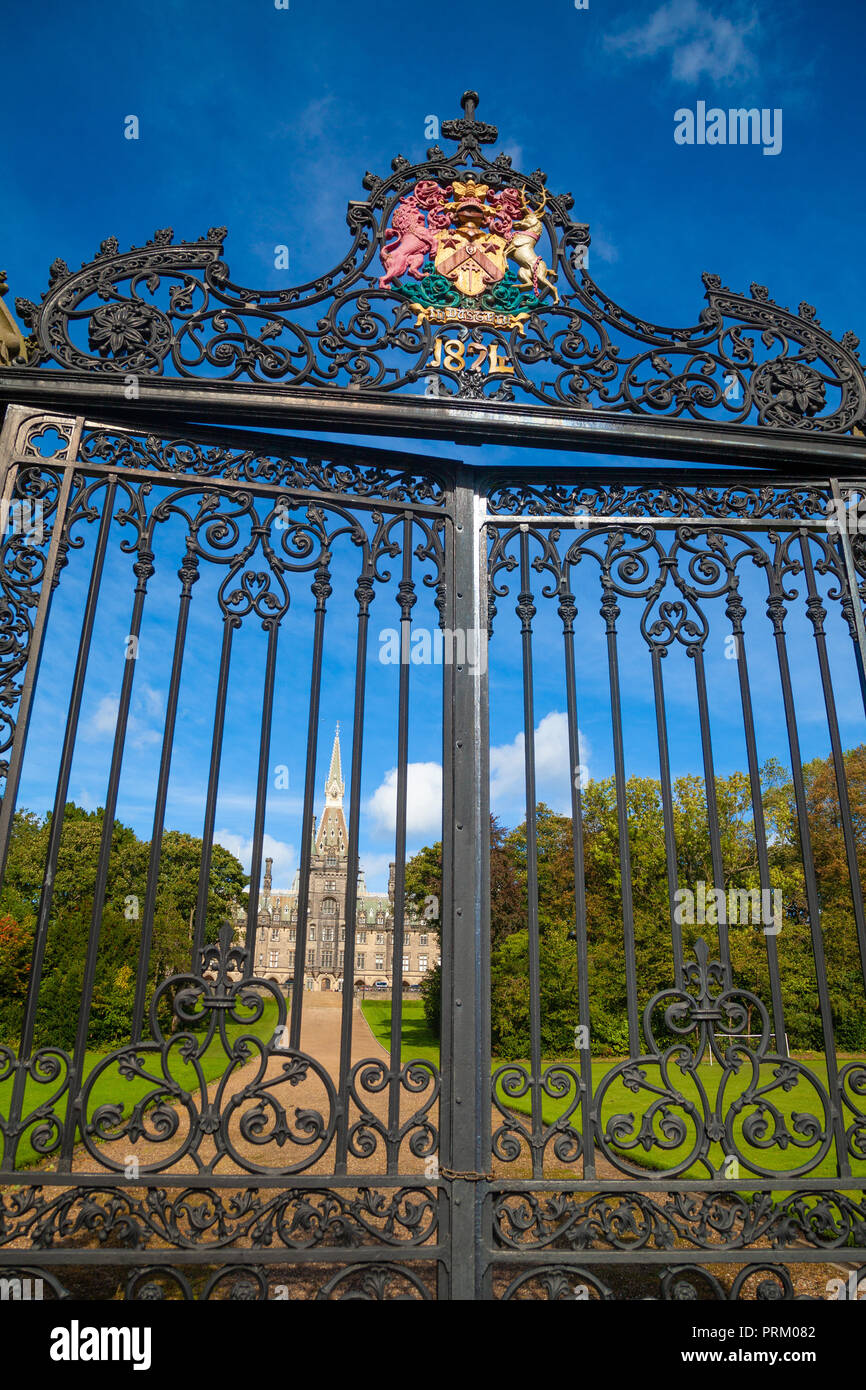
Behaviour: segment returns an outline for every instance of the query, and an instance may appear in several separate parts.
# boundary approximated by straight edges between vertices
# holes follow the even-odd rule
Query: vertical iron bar
[[[860,595],[860,589],[851,540],[847,525],[842,525],[840,517],[837,546],[845,568],[848,591],[851,603],[852,633],[856,664],[863,702],[866,711],[866,626]],[[845,504],[838,479],[830,478],[830,484],[833,498],[837,506],[837,518],[842,511],[846,517],[850,514]]]
[[[640,1056],[640,1042],[631,862],[622,724],[622,715],[618,660],[616,620],[620,613],[608,569],[603,569],[601,614],[605,618],[607,643],[617,815],[627,997],[627,1012],[630,1056]]]
[[[831,1003],[829,995],[819,901],[813,856],[800,748],[784,625],[785,608],[781,581],[771,565],[767,569],[770,590],[767,607],[773,626],[781,681],[794,788],[808,911],[825,1057],[827,1066],[832,1125],[836,1144],[838,1174],[844,1176],[850,1173],[839,1083]]]
[[[582,805],[582,779],[575,671],[574,623],[577,610],[570,583],[570,566],[567,560],[563,564],[558,612],[563,624],[568,734],[569,744],[575,903],[575,931],[578,980],[579,1024],[587,1029],[586,1041],[581,1040],[579,1051],[582,1087],[581,1114],[583,1173],[585,1178],[595,1177],[595,1140],[593,1118],[593,1089],[590,1023],[589,973]]]
[[[453,1067],[453,942],[454,898],[453,892],[455,799],[454,790],[454,674],[451,666],[443,661],[442,687],[442,861],[437,930],[440,962],[440,1048],[439,1065],[440,1079],[438,1169],[452,1153]],[[453,486],[448,495],[449,514],[445,526],[443,569],[439,589],[440,625],[450,632],[456,629],[455,600],[456,596],[454,494]],[[442,1243],[450,1248],[452,1236],[452,1195],[441,1181],[438,1187],[437,1206]],[[440,1300],[451,1299],[450,1261],[440,1263],[438,1274],[438,1295]]]
[[[863,978],[866,985],[866,918],[864,912],[863,891],[857,855],[857,847],[851,812],[846,771],[828,657],[824,621],[826,613],[817,590],[808,536],[805,532],[800,532],[800,539],[808,590],[807,608],[812,627],[817,650],[825,708],[830,738],[841,820]]]
[[[240,618],[227,612],[224,616],[224,625],[215,709],[202,841],[202,852],[196,905],[191,967],[194,974],[199,972],[205,936],[213,840],[229,675],[233,633],[240,625]],[[251,962],[247,962],[247,967],[251,968]]]
[[[377,551],[380,535],[378,531],[375,540],[364,542],[364,562],[355,592],[358,604],[350,801],[345,908],[346,935],[345,964],[352,963],[351,975],[345,969],[341,1015],[340,1064],[338,1099],[338,1117],[335,1156],[335,1173],[342,1174],[347,1171],[349,1120],[349,1089],[350,1085],[354,998],[354,959],[357,904],[361,784],[369,610],[374,594],[375,559],[372,552]]]
[[[265,676],[263,694],[256,798],[245,943],[249,974],[253,972],[255,944],[258,921],[258,905],[260,893],[261,870],[271,737],[279,623],[279,618],[267,618],[262,625],[268,634]]]
[[[192,586],[198,579],[198,561],[189,539],[186,552],[178,575],[182,582],[177,619],[170,681],[168,694],[149,855],[132,1027],[132,1042],[140,1042],[143,1026],[150,959],[152,944],[162,842],[168,789]]]
[[[137,648],[148,581],[154,570],[153,553],[149,547],[150,534],[144,531],[139,542],[137,559],[133,567],[137,580],[127,642],[133,641],[132,655],[127,645],[98,856],[94,895],[82,987],[82,996],[69,1079],[69,1103],[67,1109],[58,1171],[70,1171],[76,1127],[80,1127],[83,1134],[85,1120],[81,1110],[80,1088],[82,1083],[93,992],[95,981],[117,801],[135,668],[137,664]]]
[[[746,746],[757,857],[762,894],[772,892],[766,829],[744,631],[745,608],[735,581],[730,591],[726,609],[736,644],[738,677]],[[776,936],[765,932],[776,1047],[776,1051],[783,1057],[788,1057],[788,1051]]]
[[[665,847],[667,882],[675,979],[677,988],[682,988],[684,980],[684,961],[681,925],[677,919],[676,896],[678,889],[677,851],[674,825],[672,788],[662,664],[667,649],[653,642],[651,651],[654,697],[656,716]]]
[[[521,620],[524,733],[527,901],[529,970],[531,1138],[533,1177],[542,1177],[543,1171],[542,1133],[543,1129],[541,1080],[541,1015],[540,946],[538,906],[537,850],[533,669],[532,664],[532,619],[536,611],[530,586],[528,523],[521,523],[519,536],[521,590],[516,611]]]
[[[487,1173],[491,1160],[490,970],[489,869],[490,844],[486,576],[484,498],[477,495],[471,471],[460,467],[457,473],[454,508],[454,630],[476,633],[477,665],[450,666],[453,709],[453,872],[448,916],[443,919],[443,960],[450,955],[451,994],[442,998],[443,1019],[448,1011],[451,1030],[451,1102],[449,1163],[453,1172]],[[483,1297],[491,1229],[486,1182],[457,1176],[451,1182],[451,1299],[476,1300]]]
[[[404,946],[406,833],[407,803],[409,691],[411,610],[416,601],[412,576],[412,539],[413,523],[411,513],[406,513],[403,522],[402,549],[403,565],[397,600],[401,611],[400,638],[400,664],[398,704],[396,815],[396,828],[392,952],[392,981],[388,1126],[388,1172],[398,1172],[399,1156],[398,1134],[400,1126],[403,952]]]
[[[696,646],[692,652],[694,663],[700,726],[706,801],[714,887],[725,896],[725,882],[711,735],[705,670],[702,646]],[[726,908],[717,913],[720,959],[730,981],[731,971],[729,937]]]
[[[55,575],[64,529],[65,518],[74,472],[72,465],[77,455],[83,420],[77,416],[71,430],[65,459],[54,463],[63,473],[46,561],[43,581],[30,638],[27,662],[16,712],[15,731],[3,795],[0,801],[0,881],[5,873],[12,824],[17,798],[35,687],[42,655],[44,641],[54,587]],[[15,431],[22,421],[11,407],[7,412],[0,437],[0,463],[12,470],[11,455]],[[48,467],[53,461],[46,458],[40,462]],[[31,464],[39,463],[40,459],[32,459]]]
[[[48,934],[67,795],[96,611],[111,523],[117,480],[112,474],[108,479],[78,645],[51,820],[37,917],[19,1050],[19,1061],[29,1059],[33,1046],[40,985]],[[11,1104],[10,1131],[13,1136],[13,1156],[9,1166],[14,1166],[14,1155],[20,1136],[17,1132],[23,1101],[26,1078],[25,1070],[19,1067],[15,1079]]]
[[[309,899],[310,868],[313,849],[313,816],[323,655],[324,631],[327,598],[331,595],[328,549],[323,548],[311,590],[316,598],[312,655],[311,685],[306,746],[305,776],[295,942],[295,956],[290,1019],[289,1045],[292,1050],[300,1050]],[[344,954],[343,989],[345,993],[348,980],[351,995],[354,988],[354,958],[349,956],[349,924],[347,919],[344,926],[346,934]]]

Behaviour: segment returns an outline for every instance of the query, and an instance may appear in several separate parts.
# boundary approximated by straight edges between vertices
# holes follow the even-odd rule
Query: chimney
[[[395,878],[395,865],[392,861],[389,865],[388,898],[393,905],[394,900]]]
[[[265,859],[265,871],[263,881],[263,892],[266,897],[270,894],[272,886],[272,872],[273,858],[269,857]]]

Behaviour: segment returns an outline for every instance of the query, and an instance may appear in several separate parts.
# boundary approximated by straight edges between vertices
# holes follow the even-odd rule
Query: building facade
[[[325,805],[317,828],[314,820],[311,852],[304,974],[305,989],[342,990],[345,976],[345,904],[348,870],[348,828],[343,808],[344,791],[338,724],[325,789]],[[273,889],[271,858],[265,860],[255,953],[255,974],[286,986],[293,980],[296,968],[300,871],[296,872],[291,889]],[[394,863],[390,865],[388,895],[367,893],[363,869],[359,869],[353,979],[356,987],[391,986],[395,975],[393,945]],[[439,960],[439,942],[432,923],[424,918],[424,908],[407,903],[404,925],[404,949],[395,971],[405,987],[415,987]]]

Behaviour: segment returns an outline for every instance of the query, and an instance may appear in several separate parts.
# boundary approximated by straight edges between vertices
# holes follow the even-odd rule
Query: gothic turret
[[[325,785],[325,804],[318,832],[315,838],[315,850],[317,854],[341,860],[346,858],[348,846],[348,831],[343,810],[343,799],[345,788],[342,773],[339,734],[339,725],[337,723],[328,775]]]

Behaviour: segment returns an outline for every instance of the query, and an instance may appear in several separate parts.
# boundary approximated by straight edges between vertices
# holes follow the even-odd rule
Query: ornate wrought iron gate
[[[866,954],[858,849],[862,808],[851,803],[830,667],[834,624],[859,674],[862,626],[851,537],[827,526],[834,498],[849,506],[851,486],[831,479],[750,479],[723,473],[701,482],[584,472],[486,474],[403,455],[198,431],[176,440],[13,406],[3,426],[4,500],[32,508],[29,529],[10,529],[4,543],[6,751],[3,846],[8,844],[42,653],[54,634],[51,615],[79,557],[87,588],[65,721],[20,1048],[3,1050],[3,1260],[8,1269],[43,1278],[59,1294],[91,1264],[124,1276],[126,1296],[345,1296],[445,1298],[614,1296],[618,1264],[640,1265],[657,1296],[727,1295],[719,1267],[737,1267],[730,1295],[794,1293],[797,1263],[863,1260],[863,1061],[838,1062],[786,628],[788,609],[808,615],[823,696],[861,961]],[[473,633],[469,658],[443,664],[442,1063],[401,1061],[399,971],[394,971],[391,1061],[352,1053],[356,897],[369,616],[393,575],[392,596],[407,634],[424,599],[446,632]],[[52,894],[84,688],[110,543],[122,532],[131,567],[129,637],[141,636],[151,580],[162,562],[178,571],[175,649],[169,675],[130,1041],[86,1070],[87,1039],[112,836],[138,662],[124,657],[75,1046],[35,1045],[42,967],[52,919]],[[718,816],[706,660],[722,609],[734,648],[730,684],[740,703],[762,887],[771,889],[752,691],[755,654],[773,637],[796,800],[826,1072],[788,1056],[777,936],[766,933],[767,998],[733,981],[725,922],[688,948],[677,918],[678,852],[673,821],[664,666],[677,644],[692,670],[715,886],[728,883]],[[292,1006],[268,978],[252,984],[258,899],[281,623],[307,592],[314,653],[308,712],[301,883],[309,864],[325,635],[341,541],[355,553],[355,686],[340,1064],[333,1076],[302,1048],[305,908],[300,914]],[[583,1036],[575,1060],[544,1061],[537,875],[534,632],[545,604],[559,620],[569,768],[581,766],[580,701],[594,625],[604,627],[618,818],[629,1058],[593,1080],[590,1038],[596,1004],[588,951],[581,777],[572,778],[575,931]],[[498,644],[508,644],[509,593],[520,625],[528,879],[530,1059],[491,1067],[489,1001],[488,626],[495,705]],[[149,986],[160,853],[193,588],[208,565],[222,566],[217,598],[223,623],[191,974]],[[266,633],[247,940],[204,941],[205,909],[233,643],[247,618]],[[646,999],[637,972],[619,629],[630,599],[639,616],[660,765],[669,902],[670,989]],[[402,955],[411,662],[398,670],[395,960]],[[254,1030],[269,998],[278,1024],[271,1038]],[[633,1109],[607,1114],[616,1087],[633,1096]],[[202,1070],[215,1045],[225,1056],[215,1076]],[[711,1054],[718,1066],[714,1093],[700,1067]],[[160,1000],[173,995],[174,1031],[167,1030]],[[176,556],[158,538],[174,517]],[[751,573],[760,577],[762,607],[753,606]],[[809,1109],[785,1104],[797,1084]]]
[[[833,1259],[855,1269],[866,1263],[866,1066],[840,1049],[839,943],[825,925],[802,722],[823,721],[831,810],[850,902],[832,920],[866,981],[862,805],[848,783],[864,693],[864,557],[858,501],[866,482],[866,385],[853,333],[834,341],[807,304],[785,311],[757,284],[745,298],[706,275],[707,305],[693,328],[662,329],[622,310],[588,277],[588,228],[570,219],[571,198],[483,153],[497,131],[475,120],[476,94],[465,94],[465,118],[442,125],[459,149],[364,178],[369,198],[348,208],[354,246],[338,269],[306,286],[257,292],[234,284],[222,257],[223,228],[174,246],[170,230],[123,254],[111,237],[79,272],[56,261],[41,305],[18,301],[32,335],[19,362],[1,370],[3,773],[0,849],[4,868],[17,806],[54,697],[52,795],[19,1043],[0,1047],[0,1257],[6,1274],[37,1274],[51,1290],[133,1297],[514,1298],[793,1296],[799,1269]],[[774,916],[764,920],[754,989],[733,969],[728,919],[688,930],[677,908],[690,882],[675,817],[674,745],[691,736],[708,848],[708,893],[724,896],[732,877],[719,805],[718,722],[740,739],[744,792],[738,815],[754,836],[758,896],[775,891],[761,767],[768,716],[791,773],[791,810],[803,888],[795,922],[810,963],[801,985],[817,1020],[820,1059],[788,1056],[789,975]],[[386,609],[404,650],[419,624],[442,630],[447,651],[438,692],[404,659],[393,674],[394,960],[389,1058],[364,1055],[353,996],[362,787],[375,637],[369,621]],[[128,1045],[87,1059],[116,815],[136,717],[138,644],[160,602],[172,614],[165,687]],[[55,924],[56,875],[90,662],[111,604],[124,625],[101,829],[71,1047],[56,1045],[39,1023],[42,972]],[[353,687],[343,994],[333,1062],[304,1047],[307,897],[327,656],[338,641]],[[521,696],[524,731],[512,747],[525,796],[528,1058],[492,1060],[490,1008],[490,723],[504,688]],[[442,728],[441,1059],[402,1059],[401,985],[411,728],[419,710]],[[212,622],[203,843],[187,973],[163,979],[154,953],[162,851],[192,645],[187,634],[201,612]],[[298,644],[311,685],[290,708],[304,755],[294,980],[288,1001],[254,959],[272,738],[288,719],[280,662]],[[561,717],[553,759],[567,769],[577,1001],[573,1060],[547,1057],[538,805],[544,781],[537,717],[539,690]],[[612,967],[623,976],[621,1058],[592,1074],[601,1007],[591,961],[595,927],[585,851],[584,746],[601,708],[609,747],[622,932]],[[255,695],[251,830],[251,880],[245,931],[209,940],[205,923],[225,747],[239,667]],[[448,460],[252,432],[263,425],[584,449],[688,462],[688,467],[471,469]],[[658,766],[660,846],[668,906],[648,933],[631,828],[630,743],[635,727]],[[666,988],[648,994],[640,973],[647,948],[664,958]],[[74,659],[64,686],[50,655],[74,631]]]

